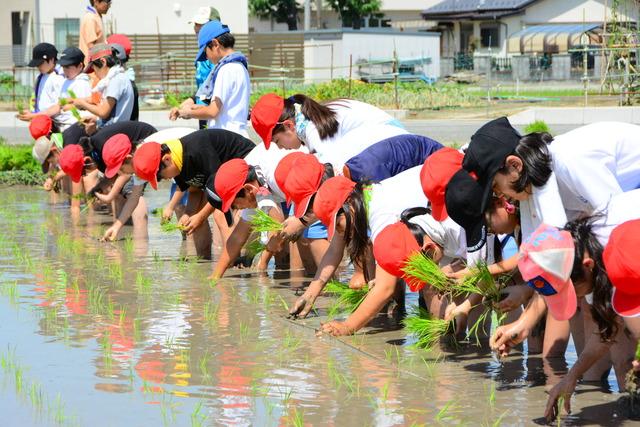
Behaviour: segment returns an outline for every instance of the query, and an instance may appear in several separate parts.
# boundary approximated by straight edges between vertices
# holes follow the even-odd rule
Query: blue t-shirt
[[[100,122],[100,126],[104,126],[122,121],[127,121],[131,119],[135,100],[133,88],[131,82],[125,73],[118,73],[109,81],[108,85],[103,94],[104,99],[111,98],[115,99],[116,103],[108,120]]]
[[[200,88],[207,78],[215,66],[208,60],[202,61],[197,61],[195,66],[196,66],[195,78],[196,84],[196,88]],[[196,97],[196,104],[201,105],[206,105],[206,102]]]

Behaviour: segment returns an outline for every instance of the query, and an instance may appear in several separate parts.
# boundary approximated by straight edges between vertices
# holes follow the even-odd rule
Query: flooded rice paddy
[[[454,351],[429,352],[412,348],[412,341],[393,320],[381,318],[362,333],[341,339],[316,338],[315,331],[332,300],[327,297],[319,298],[319,317],[295,321],[286,319],[287,308],[307,282],[281,271],[264,275],[237,270],[214,285],[207,280],[212,265],[186,257],[189,252],[178,233],[161,233],[157,218],[150,218],[150,239],[102,243],[98,241],[111,217],[94,211],[73,222],[64,203],[52,204],[45,192],[31,188],[0,189],[0,426],[58,425],[96,426],[245,426],[292,426],[529,425],[540,423],[546,402],[545,386],[567,370],[566,361],[550,367],[536,357],[517,354],[500,363],[484,348],[466,345]],[[566,425],[632,425],[621,416],[620,394],[598,386],[581,385],[571,414],[561,422]],[[165,201],[166,191],[147,192],[150,207],[159,207]],[[415,295],[407,295],[407,305],[417,304]]]

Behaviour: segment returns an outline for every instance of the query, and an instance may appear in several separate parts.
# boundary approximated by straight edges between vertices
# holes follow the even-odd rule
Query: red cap
[[[321,222],[327,226],[329,239],[331,239],[335,231],[335,224],[337,212],[340,210],[353,190],[356,184],[352,181],[342,176],[337,176],[329,179],[323,183],[317,191],[313,206],[313,211]]]
[[[430,202],[432,211],[431,215],[438,221],[444,221],[448,216],[445,200],[446,187],[454,174],[461,169],[464,156],[461,152],[449,147],[445,147],[430,155],[425,161],[420,173],[420,178],[423,191],[425,195]]]
[[[125,50],[126,55],[129,56],[131,52],[132,46],[130,39],[126,35],[122,34],[111,34],[107,39],[107,44],[118,44],[122,46]]]
[[[46,115],[42,114],[37,114],[31,121],[29,125],[29,131],[34,140],[36,140],[43,136],[47,136],[50,134],[52,127],[52,121],[50,117]]]
[[[284,108],[284,99],[273,92],[268,94],[263,95],[255,104],[251,112],[251,122],[254,129],[264,142],[266,148],[269,149],[272,138],[272,132],[280,117]]]
[[[288,191],[285,187],[285,182],[290,171],[292,167],[296,160],[306,153],[299,151],[295,151],[289,154],[288,154],[281,159],[278,164],[274,172],[274,177],[277,185],[280,190],[285,194],[286,198],[287,205],[291,204],[291,198]]]
[[[312,154],[305,154],[296,160],[286,180],[285,186],[295,206],[294,215],[299,218],[303,217],[308,209],[309,203],[313,195],[318,191],[325,169],[323,164]]]
[[[249,166],[244,159],[237,158],[228,161],[221,165],[215,175],[214,186],[215,191],[222,201],[222,205],[221,210],[226,213],[230,208],[238,193],[244,185],[248,176]]]
[[[161,145],[155,142],[146,142],[138,147],[133,157],[133,163],[135,174],[140,178],[149,182],[152,187],[156,190],[158,185],[157,180],[157,175],[162,157],[161,154]]]
[[[399,278],[403,278],[413,292],[417,292],[424,287],[425,283],[414,278],[406,276],[403,270],[410,256],[415,253],[421,250],[416,239],[406,225],[401,222],[396,222],[385,227],[377,236],[373,244],[373,251],[374,257],[379,266],[384,269],[387,273]]]
[[[612,306],[616,313],[624,317],[634,317],[640,315],[640,260],[635,252],[640,245],[640,218],[622,224],[614,229],[603,252],[603,260],[607,274],[614,288],[612,296]]]
[[[77,144],[73,144],[65,147],[61,152],[59,158],[59,164],[62,170],[68,175],[69,175],[73,182],[80,182],[83,173],[84,165],[84,152],[81,146]]]
[[[121,133],[114,135],[107,140],[103,148],[102,154],[102,158],[106,166],[105,177],[110,178],[116,175],[123,163],[126,157],[131,151],[131,141],[127,135]]]

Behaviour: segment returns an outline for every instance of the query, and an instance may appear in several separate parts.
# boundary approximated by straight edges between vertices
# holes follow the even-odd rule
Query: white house
[[[428,21],[434,21],[438,24],[435,29],[442,33],[442,56],[452,56],[459,53],[491,54],[495,56],[505,56],[526,52],[551,53],[565,52],[573,44],[580,44],[580,37],[583,33],[602,26],[605,20],[611,20],[613,1],[601,0],[445,0],[424,10],[421,16]],[[619,21],[635,23],[638,21],[638,4],[631,0],[621,0],[617,13]]]

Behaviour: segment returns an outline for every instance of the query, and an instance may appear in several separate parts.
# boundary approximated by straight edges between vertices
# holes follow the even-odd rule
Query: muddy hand
[[[316,336],[320,336],[324,334],[327,334],[335,337],[340,336],[344,336],[353,334],[353,330],[346,322],[332,321],[327,323],[321,324],[320,329],[317,331]]]
[[[544,415],[548,422],[552,422],[554,420],[560,415],[561,409],[558,405],[559,400],[563,398],[564,408],[567,414],[571,414],[570,400],[576,386],[576,382],[569,376],[565,376],[562,381],[553,387],[549,392],[549,396]]]
[[[316,298],[309,295],[305,292],[303,295],[298,298],[293,306],[289,312],[289,318],[305,318],[309,313],[312,309]]]

